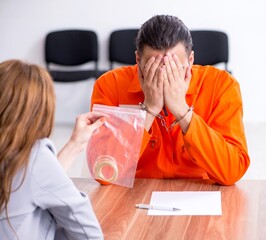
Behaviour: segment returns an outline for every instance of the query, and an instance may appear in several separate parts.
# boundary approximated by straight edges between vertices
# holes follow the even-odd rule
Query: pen
[[[154,210],[169,211],[177,211],[181,210],[181,209],[173,207],[157,206],[150,205],[148,204],[136,204],[136,207],[140,209],[150,209]]]

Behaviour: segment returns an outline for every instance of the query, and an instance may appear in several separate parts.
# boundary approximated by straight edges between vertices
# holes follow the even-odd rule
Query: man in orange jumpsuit
[[[229,73],[211,66],[205,66],[193,65],[194,57],[193,46],[190,33],[186,26],[177,17],[165,15],[157,15],[145,22],[139,31],[136,41],[136,65],[123,67],[112,70],[104,74],[96,81],[92,96],[92,104],[96,103],[114,106],[127,105],[140,105],[147,113],[141,151],[136,173],[136,177],[145,178],[197,178],[210,179],[222,185],[232,185],[243,176],[250,164],[242,119],[243,113],[241,94],[239,84]]]

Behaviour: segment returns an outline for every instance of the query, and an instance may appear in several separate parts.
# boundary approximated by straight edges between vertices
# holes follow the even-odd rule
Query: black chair
[[[194,30],[189,32],[191,32],[191,34],[193,43],[193,47],[195,59],[194,60],[194,64],[205,65],[215,65],[220,63],[224,64],[224,69],[229,72],[228,68],[229,50],[228,37],[226,33],[220,31],[204,30]]]
[[[45,41],[45,59],[47,66],[47,68],[50,72],[54,80],[58,82],[72,82],[85,80],[89,78],[97,78],[99,74],[98,71],[98,39],[96,34],[94,31],[86,30],[63,30],[59,31],[54,31],[47,34]],[[81,66],[86,66],[83,64],[87,64],[86,68],[83,69]],[[62,71],[62,65],[65,68]],[[76,67],[74,71],[73,69],[74,65]],[[94,68],[90,66],[94,64]],[[53,69],[51,66],[53,63]]]
[[[133,65],[136,64],[135,56],[136,46],[135,42],[138,32],[139,29],[123,29],[114,31],[110,34],[109,45],[109,53],[110,69],[114,68],[114,64],[115,62],[121,64]]]

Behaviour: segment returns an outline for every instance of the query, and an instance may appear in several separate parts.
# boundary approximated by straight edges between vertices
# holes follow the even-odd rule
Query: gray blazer
[[[0,212],[0,239],[12,239],[27,240],[31,239],[36,240],[71,239],[75,240],[80,239],[103,239],[103,233],[94,213],[89,200],[85,193],[79,192],[57,160],[55,148],[52,142],[48,139],[43,139],[36,142],[31,152],[28,166],[27,166],[25,178],[21,186],[20,185],[24,175],[24,170],[22,170],[13,178],[12,187],[13,191],[8,204],[8,214],[12,227],[8,224],[5,212]]]

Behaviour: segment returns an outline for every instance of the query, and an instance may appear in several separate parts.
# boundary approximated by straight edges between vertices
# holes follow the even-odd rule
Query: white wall
[[[192,0],[188,1],[180,0],[136,0],[132,1],[118,0],[44,0],[0,0],[0,61],[12,58],[18,58],[44,65],[44,39],[47,32],[54,30],[68,28],[81,28],[94,30],[98,33],[100,48],[100,69],[108,68],[107,55],[107,43],[110,32],[117,28],[139,27],[142,23],[155,14],[171,14],[180,17],[190,29],[216,29],[225,31],[229,34],[230,54],[230,60],[229,67],[241,85],[244,107],[244,120],[252,122],[266,121],[266,112],[264,107],[266,103],[265,97],[266,83],[264,74],[266,50],[264,46],[266,39],[266,31],[264,25],[266,19],[264,0],[225,0],[220,2],[211,0]],[[91,83],[84,83],[79,86],[75,85],[75,92],[80,95],[80,100],[85,99],[88,103],[89,109],[89,98],[84,91],[88,86],[88,95],[90,91]],[[55,87],[58,94],[64,95],[67,91],[60,85]],[[82,111],[87,108],[85,103],[81,109],[76,108],[70,117],[71,121],[76,112]],[[56,118],[63,121],[66,117],[59,113]],[[68,90],[73,89],[72,85]]]

